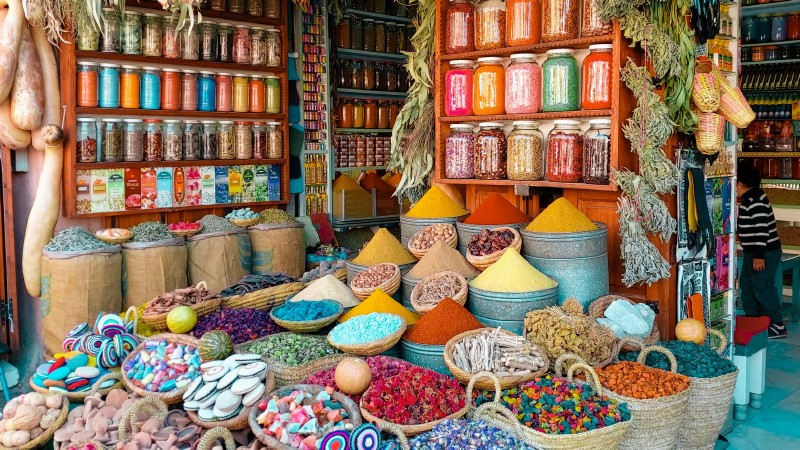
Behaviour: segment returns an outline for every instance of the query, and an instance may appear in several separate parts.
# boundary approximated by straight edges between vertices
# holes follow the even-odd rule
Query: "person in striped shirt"
[[[744,254],[744,260],[739,278],[740,294],[746,316],[770,316],[770,325],[767,336],[771,339],[783,338],[787,336],[787,330],[783,323],[781,304],[776,285],[776,278],[781,262],[781,245],[777,232],[777,226],[772,206],[764,191],[760,187],[761,181],[759,172],[753,165],[745,162],[739,165],[737,176],[737,190],[739,202],[738,210],[737,231]]]

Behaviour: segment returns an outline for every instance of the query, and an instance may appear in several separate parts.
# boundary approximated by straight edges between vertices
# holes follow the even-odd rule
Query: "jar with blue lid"
[[[216,84],[215,73],[208,71],[201,71],[198,80],[198,111],[216,111]]]
[[[156,67],[144,67],[141,76],[141,99],[140,103],[142,109],[156,110],[161,108],[161,84],[160,69]]]
[[[99,71],[99,95],[98,106],[105,108],[118,108],[120,104],[120,64],[101,63]]]

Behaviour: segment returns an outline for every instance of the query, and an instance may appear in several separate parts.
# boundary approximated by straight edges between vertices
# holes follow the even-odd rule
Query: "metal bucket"
[[[492,292],[483,290],[469,286],[469,295],[468,310],[483,324],[494,327],[501,326],[509,331],[519,334],[523,332],[525,315],[530,311],[537,310],[556,305],[558,293],[560,286],[540,291],[520,293]]]
[[[590,303],[600,297],[608,294],[609,288],[608,276],[607,229],[606,225],[599,222],[595,222],[599,230],[573,233],[546,233],[521,231],[523,241],[522,256],[536,268],[559,283],[558,300],[559,305],[569,298],[576,298],[587,308]]]
[[[400,339],[402,359],[416,365],[430,369],[445,375],[452,376],[443,359],[444,345],[427,345],[414,343],[404,339]]]
[[[439,223],[449,223],[455,226],[457,222],[466,218],[469,214],[456,217],[438,218],[412,218],[405,215],[400,215],[400,240],[403,246],[407,246],[410,239],[414,233],[427,226]]]
[[[398,343],[392,347],[382,353],[381,354],[381,355],[394,357],[399,359],[400,357],[401,359],[401,345]]]
[[[458,250],[464,255],[466,255],[468,245],[473,235],[479,233],[484,229],[491,229],[501,227],[506,227],[515,229],[519,231],[525,227],[530,222],[511,224],[489,225],[484,225],[466,224],[462,222],[458,222],[456,226],[458,237]]]
[[[413,307],[411,303],[411,295],[414,288],[421,280],[411,278],[405,275],[401,276],[401,287],[400,291],[402,291],[401,302],[406,308],[413,312],[416,312]]]

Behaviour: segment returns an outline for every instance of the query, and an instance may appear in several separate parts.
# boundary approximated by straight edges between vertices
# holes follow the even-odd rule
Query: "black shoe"
[[[781,325],[776,325],[774,324],[769,327],[768,332],[768,339],[779,339],[787,337],[787,331],[785,326]]]

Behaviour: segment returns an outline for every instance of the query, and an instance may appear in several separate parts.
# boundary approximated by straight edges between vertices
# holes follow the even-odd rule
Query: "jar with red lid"
[[[230,73],[218,73],[216,76],[216,111],[223,112],[232,112],[232,98],[233,78]]]
[[[610,109],[612,101],[612,44],[596,44],[588,46],[590,52],[584,60],[582,69],[583,73],[581,84],[583,88],[582,103],[582,108],[587,110],[602,109]]]
[[[250,64],[251,59],[250,48],[250,29],[246,26],[241,25],[234,28],[233,47],[233,62],[240,64]]]
[[[507,142],[502,123],[490,122],[479,123],[480,129],[476,136],[475,143],[475,159],[474,170],[476,179],[505,179],[507,174]]]
[[[554,127],[548,135],[547,146],[546,177],[548,181],[576,183],[582,181],[583,159],[583,135],[580,128],[581,122],[577,120],[554,120]]]
[[[198,84],[197,71],[193,70],[183,70],[181,76],[181,110],[188,111],[195,111],[198,107]]]
[[[472,115],[473,111],[473,61],[469,60],[452,60],[445,76],[445,114],[448,116],[465,116]]]
[[[163,68],[161,71],[161,91],[162,95],[161,100],[161,108],[165,110],[176,110],[180,109],[181,103],[181,77],[179,69],[167,68]]]
[[[505,113],[510,114],[526,114],[539,112],[541,108],[541,90],[542,72],[540,67],[536,62],[536,54],[512,54],[510,63],[505,72]]]

